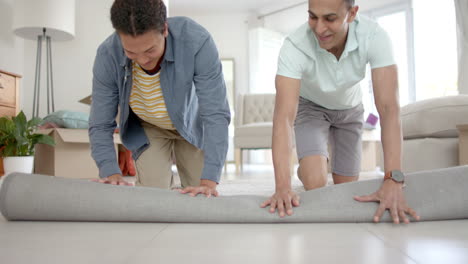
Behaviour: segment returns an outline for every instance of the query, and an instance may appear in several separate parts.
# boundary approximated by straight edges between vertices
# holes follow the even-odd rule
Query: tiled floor
[[[103,223],[31,222],[7,222],[0,215],[0,263],[88,263],[127,263],[131,264],[146,263],[267,263],[348,263],[379,263],[468,263],[468,220],[413,223],[409,225],[375,224],[227,224]],[[232,185],[224,189],[229,193],[234,193],[233,188],[247,182],[251,183],[260,182],[262,177],[271,177],[271,172],[264,168],[259,170],[247,170],[241,175],[233,176],[225,175],[225,180]],[[262,190],[267,193],[270,186]]]

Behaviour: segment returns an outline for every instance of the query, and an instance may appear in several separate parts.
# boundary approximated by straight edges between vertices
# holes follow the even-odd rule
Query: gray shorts
[[[295,122],[295,134],[298,159],[313,155],[322,155],[329,159],[328,144],[330,140],[330,149],[332,154],[331,163],[332,172],[344,176],[358,176],[360,171],[362,149],[361,140],[363,121],[363,114],[364,110],[362,104],[350,109],[342,110],[330,110],[316,104],[300,96],[297,116]]]

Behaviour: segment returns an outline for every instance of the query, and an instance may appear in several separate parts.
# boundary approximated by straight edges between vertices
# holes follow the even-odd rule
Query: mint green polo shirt
[[[331,53],[320,47],[317,39],[307,22],[286,38],[280,52],[278,63],[278,75],[301,80],[300,96],[328,109],[337,110],[350,109],[362,103],[362,94],[360,82],[365,76],[367,63],[370,63],[371,69],[379,68],[396,64],[394,59],[391,42],[388,35],[375,21],[363,16],[358,16],[349,26],[348,38],[343,52],[339,60]]]

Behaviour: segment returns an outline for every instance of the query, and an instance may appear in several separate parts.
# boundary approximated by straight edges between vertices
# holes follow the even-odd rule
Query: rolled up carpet
[[[301,206],[294,209],[294,215],[279,219],[278,214],[272,214],[258,206],[268,197],[256,196],[224,196],[208,198],[203,196],[191,197],[172,191],[153,188],[106,185],[83,180],[61,178],[49,176],[14,173],[6,177],[0,191],[0,211],[7,220],[72,221],[139,222],[243,223],[328,222],[371,222],[378,203],[361,203],[353,200],[353,196],[373,193],[381,186],[382,179],[362,181],[326,187],[301,193]],[[423,221],[462,219],[468,218],[468,166],[407,174],[405,193],[408,204],[417,211]],[[391,221],[387,211],[381,221]]]

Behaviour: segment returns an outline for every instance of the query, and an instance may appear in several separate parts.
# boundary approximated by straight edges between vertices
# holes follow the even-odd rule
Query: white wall
[[[171,12],[171,16],[187,16],[194,20],[206,28],[211,34],[217,46],[221,58],[234,58],[235,62],[235,86],[236,94],[242,93],[246,93],[248,89],[249,67],[248,62],[248,13],[196,13],[185,10],[178,10],[172,7]]]
[[[55,110],[66,110],[89,112],[89,107],[78,102],[78,100],[90,94],[92,89],[92,67],[97,48],[102,41],[113,32],[112,26],[110,20],[110,6],[114,0],[102,0],[98,1],[90,0],[78,0],[76,4],[75,38],[71,41],[63,42],[52,42],[53,67],[55,98]],[[29,116],[32,112],[32,101],[34,82],[36,47],[36,41],[24,40],[24,79],[22,89],[22,94],[23,100],[22,107]],[[40,115],[45,117],[45,82],[43,82],[41,88],[41,106]],[[42,80],[45,81],[45,71],[42,71]],[[41,68],[45,70],[45,65]]]
[[[272,15],[266,16],[263,18],[265,27],[278,32],[282,33],[286,35],[293,32],[297,28],[304,23],[308,21],[308,16],[307,12],[308,8],[308,3],[291,8],[287,9],[283,11]]]
[[[14,0],[0,0],[0,69],[10,72],[22,75],[24,71],[23,69],[24,47],[24,43],[23,39],[15,37],[12,31],[13,17],[13,6]]]
[[[109,17],[109,11],[113,0],[78,0],[76,4],[75,40],[65,42],[53,42],[52,47],[56,109],[68,109],[78,111],[88,111],[90,107],[76,102],[91,93],[92,67],[96,50],[98,46],[107,36],[113,32]],[[25,40],[13,34],[13,16],[14,0],[0,0],[0,69],[23,75],[20,92],[20,106],[30,118],[32,111],[32,99],[33,91],[37,42],[32,40]],[[45,43],[44,42],[42,74],[43,82],[41,88],[44,93],[41,93],[41,104],[45,107]],[[41,107],[42,115],[46,109]]]
[[[78,0],[76,4],[75,40],[65,42],[53,42],[52,46],[54,74],[55,102],[56,109],[66,109],[76,111],[88,111],[89,107],[76,101],[91,93],[92,77],[92,67],[97,47],[113,31],[109,16],[110,7],[114,0]],[[171,16],[184,15],[192,18],[207,28],[213,36],[222,58],[234,58],[236,71],[235,83],[237,93],[248,91],[248,65],[247,14],[193,14],[183,11],[171,10]],[[36,42],[31,40],[23,40],[12,33],[12,26],[13,0],[0,0],[0,13],[1,17],[0,30],[0,68],[9,71],[22,74],[23,78],[21,93],[21,107],[29,116],[32,112],[32,99],[34,80],[36,49]],[[41,105],[45,107],[45,64],[41,75],[43,80],[41,98]],[[44,117],[45,108],[41,108],[41,113]]]

